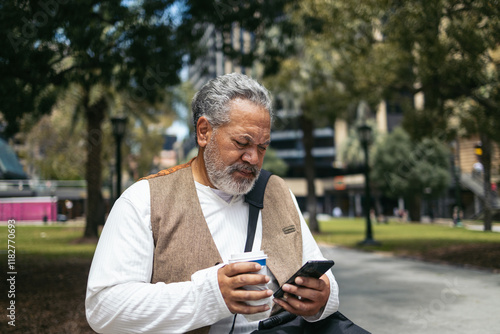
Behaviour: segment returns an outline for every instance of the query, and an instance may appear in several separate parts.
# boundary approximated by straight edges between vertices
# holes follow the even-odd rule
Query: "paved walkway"
[[[484,231],[484,226],[482,225],[476,225],[468,224],[470,225],[465,225],[465,228],[468,229],[478,231]],[[500,226],[496,225],[492,226],[492,232],[500,232]]]
[[[500,275],[485,271],[471,270],[452,266],[433,264],[375,253],[364,252],[335,247],[321,247],[325,257],[335,260],[333,271],[339,284],[340,294],[340,311],[356,323],[375,334],[393,334],[397,333],[414,334],[500,334]]]

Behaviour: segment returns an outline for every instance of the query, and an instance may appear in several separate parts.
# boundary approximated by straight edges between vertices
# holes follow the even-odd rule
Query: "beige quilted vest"
[[[146,177],[149,182],[151,199],[151,221],[155,246],[152,279],[152,283],[161,282],[169,283],[174,282],[189,281],[194,272],[216,265],[222,261],[205,220],[198,200],[190,162],[162,171],[157,174]],[[268,255],[267,263],[268,267],[281,285],[302,265],[302,242],[300,224],[300,219],[285,183],[282,179],[276,176],[271,176],[267,185],[264,198],[264,206],[262,210],[263,228],[262,250]],[[189,333],[208,333],[210,327],[202,327]],[[181,257],[183,261],[171,261]]]

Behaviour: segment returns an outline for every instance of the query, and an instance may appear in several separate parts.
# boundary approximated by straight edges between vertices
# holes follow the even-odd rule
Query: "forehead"
[[[221,127],[235,134],[244,134],[244,133],[270,137],[271,119],[269,113],[265,108],[245,99],[238,98],[233,100],[229,104],[229,111],[230,121]]]

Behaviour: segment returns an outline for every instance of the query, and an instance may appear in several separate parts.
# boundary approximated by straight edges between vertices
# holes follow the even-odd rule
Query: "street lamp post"
[[[460,172],[461,174],[460,165],[460,150],[458,138],[454,142],[454,153],[452,162],[453,164],[453,168],[455,183],[455,191],[456,207],[455,205],[456,211],[452,214],[454,215],[456,214],[454,222],[454,226],[458,227],[462,227],[461,214],[462,216],[461,209],[461,201]]]
[[[358,243],[360,245],[379,245],[381,244],[373,239],[373,234],[370,213],[371,201],[370,182],[370,178],[369,155],[368,146],[372,139],[372,128],[365,124],[358,127],[358,132],[360,140],[364,153],[364,166],[365,188],[365,208],[366,230],[365,240]]]
[[[127,121],[126,117],[121,116],[119,117],[115,117],[111,118],[113,134],[115,138],[116,146],[116,188],[115,201],[121,194],[121,143],[125,133]]]

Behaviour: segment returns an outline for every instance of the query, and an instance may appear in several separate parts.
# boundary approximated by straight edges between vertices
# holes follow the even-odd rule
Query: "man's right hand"
[[[241,288],[246,285],[251,285],[266,284],[271,280],[268,276],[252,273],[257,272],[262,268],[259,264],[252,262],[239,262],[226,265],[222,267],[218,270],[218,279],[219,287],[225,302],[231,313],[248,314],[252,314],[262,312],[269,310],[269,306],[265,304],[258,306],[249,306],[245,301],[251,301],[258,300],[270,297],[274,293],[270,289],[258,291],[254,290],[245,290]]]

